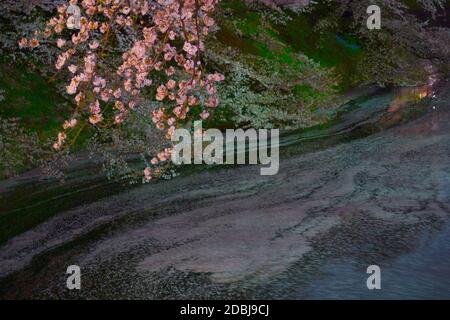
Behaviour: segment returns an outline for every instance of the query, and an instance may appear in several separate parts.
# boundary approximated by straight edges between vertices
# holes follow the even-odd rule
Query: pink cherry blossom
[[[165,99],[168,94],[168,91],[166,86],[162,85],[157,88],[157,92],[156,99],[159,101],[161,101]]]
[[[77,123],[77,119],[73,119],[69,120],[66,120],[63,125],[63,128],[66,130],[70,128],[71,128],[75,127]]]
[[[72,73],[74,74],[74,72],[75,74],[78,68],[77,66],[72,64],[73,65],[68,66],[68,70]]]
[[[18,43],[20,48],[23,48],[28,46],[28,40],[26,38],[22,38]]]
[[[98,48],[99,46],[99,42],[97,41],[93,41],[93,42],[89,44],[89,48],[92,50],[94,50]]]
[[[205,109],[200,115],[201,118],[205,120],[206,119],[210,116],[209,111],[208,113]]]
[[[170,79],[167,83],[167,88],[170,90],[174,89],[176,85],[176,81],[175,81],[172,79]]]
[[[149,181],[153,179],[152,173],[153,175],[153,173],[151,169],[147,167],[147,168],[144,169],[144,176],[145,180]]]
[[[42,38],[56,37],[55,42],[45,41],[45,43],[55,43],[62,50],[54,63],[57,70],[65,71],[69,77],[66,86],[67,93],[74,96],[76,104],[75,117],[64,122],[63,129],[68,130],[76,126],[79,122],[96,126],[102,121],[102,128],[109,129],[114,124],[125,124],[126,117],[137,109],[137,105],[153,105],[157,103],[161,106],[152,111],[151,120],[169,141],[176,127],[186,126],[197,117],[201,119],[209,118],[219,103],[216,84],[224,80],[224,76],[218,73],[206,74],[202,56],[205,49],[206,36],[217,28],[212,17],[219,0],[164,0],[146,1],[96,0],[71,0],[57,7],[57,14],[46,23],[44,31],[32,36],[32,39],[21,39],[18,44],[22,48],[37,48]],[[69,4],[77,4],[81,10],[80,29],[65,33],[68,18],[67,9]],[[151,161],[153,166],[159,166],[170,158],[170,147],[157,154]],[[144,168],[144,178],[149,180],[159,175],[161,170]],[[60,150],[68,135],[62,131],[54,145],[55,149]],[[137,36],[135,40],[123,41],[131,31]],[[196,109],[204,106],[210,108],[199,113],[191,112],[191,108]],[[148,92],[156,92],[153,101],[148,101]],[[105,111],[113,105],[113,112],[102,112],[102,103]]]
[[[189,55],[194,56],[196,55],[198,48],[194,45],[193,45],[189,42],[185,42],[183,48],[183,50],[187,52]]]
[[[89,122],[93,125],[94,125],[102,121],[103,120],[103,116],[100,114],[95,114],[89,117]]]
[[[66,40],[60,38],[60,39],[57,40],[57,47],[60,48],[61,48],[66,44]]]

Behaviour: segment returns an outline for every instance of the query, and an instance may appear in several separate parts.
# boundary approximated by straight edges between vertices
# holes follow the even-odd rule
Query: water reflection
[[[431,86],[425,85],[426,86],[414,87],[406,87],[397,89],[397,93],[395,97],[392,101],[388,108],[388,112],[398,112],[399,110],[412,103],[416,103],[425,98],[430,96],[433,92]]]

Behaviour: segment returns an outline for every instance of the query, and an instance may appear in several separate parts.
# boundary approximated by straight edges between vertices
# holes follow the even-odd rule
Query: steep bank
[[[440,61],[445,53],[445,44],[449,33],[445,27],[445,11],[447,7],[437,8],[434,13],[437,24],[426,25],[422,23],[429,18],[429,7],[425,8],[400,1],[393,1],[393,8],[387,8],[383,17],[386,27],[378,32],[368,32],[365,27],[365,2],[339,1],[324,1],[301,10],[292,3],[305,4],[309,1],[286,1],[277,2],[281,7],[268,6],[269,1],[222,1],[216,16],[220,27],[215,36],[209,40],[206,61],[208,69],[221,71],[227,75],[227,80],[220,90],[222,104],[212,121],[206,122],[206,126],[221,128],[240,127],[275,127],[285,129],[306,128],[327,122],[334,109],[342,102],[340,94],[350,88],[370,83],[395,84],[416,84],[426,81],[425,67]],[[36,159],[48,153],[50,142],[69,113],[71,106],[64,94],[65,79],[61,77],[48,81],[54,72],[55,48],[51,46],[26,53],[18,50],[17,41],[20,37],[30,35],[33,30],[41,26],[59,1],[42,0],[34,1],[32,5],[25,1],[4,1],[0,5],[3,14],[0,20],[0,48],[3,58],[0,62],[0,119],[7,124],[14,117],[25,132],[38,135],[40,141],[30,145],[28,138],[16,139],[1,131],[2,136],[7,136],[9,153],[2,154],[0,177],[7,177],[37,165],[26,153],[32,148]],[[93,132],[88,132],[71,149],[87,149],[87,141],[97,146],[97,140],[88,138]],[[150,130],[141,123],[132,123],[133,129]],[[400,8],[408,18],[400,21],[397,12]],[[134,134],[126,131],[125,136]],[[115,176],[121,176],[111,169]]]

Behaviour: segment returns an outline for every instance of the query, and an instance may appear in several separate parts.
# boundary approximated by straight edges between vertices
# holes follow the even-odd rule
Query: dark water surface
[[[0,183],[0,298],[146,298],[150,299],[207,298],[337,299],[344,298],[450,298],[450,107],[449,84],[445,82],[436,88],[412,88],[369,91],[342,107],[335,120],[324,126],[282,134],[279,174],[272,177],[260,176],[258,166],[215,167],[183,171],[179,178],[131,188],[108,182],[94,172],[91,164],[82,157],[72,166],[65,185],[39,180],[39,172],[34,172]],[[82,268],[82,290],[76,292],[65,289],[65,270],[72,263]],[[382,290],[369,291],[366,286],[366,267],[374,264],[381,267]]]
[[[406,253],[392,260],[379,265],[381,272],[381,290],[368,290],[366,284],[367,276],[366,271],[367,265],[363,265],[354,259],[349,258],[333,259],[323,266],[320,270],[324,277],[319,280],[315,281],[305,289],[304,287],[299,297],[304,298],[303,291],[307,292],[306,297],[310,299],[450,299],[450,222],[445,225],[437,234],[423,236],[418,246],[412,252]]]

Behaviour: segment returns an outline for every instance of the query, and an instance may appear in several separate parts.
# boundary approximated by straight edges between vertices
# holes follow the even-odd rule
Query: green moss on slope
[[[43,138],[49,137],[56,134],[62,122],[69,114],[69,106],[63,97],[36,72],[19,63],[14,63],[0,62],[0,86],[3,98],[0,102],[0,116],[4,118],[20,118],[22,125],[28,129],[38,133]]]

